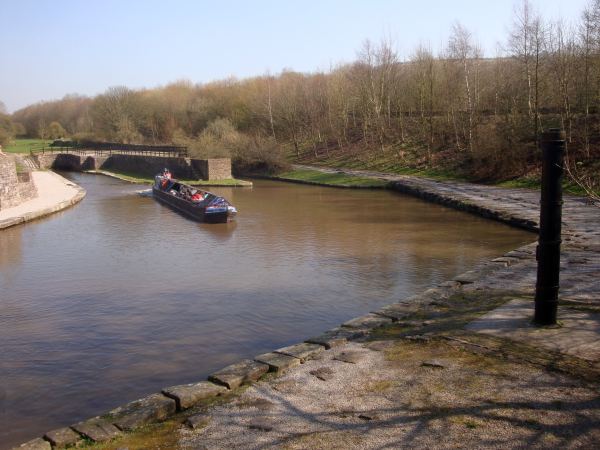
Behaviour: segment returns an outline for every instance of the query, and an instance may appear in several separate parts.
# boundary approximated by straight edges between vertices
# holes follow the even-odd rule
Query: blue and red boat
[[[225,223],[231,221],[237,213],[237,209],[224,198],[210,192],[200,190],[194,187],[182,183],[172,178],[167,174],[162,174],[155,177],[155,182],[152,189],[154,197],[161,202],[169,206],[187,216],[198,221],[210,223]]]

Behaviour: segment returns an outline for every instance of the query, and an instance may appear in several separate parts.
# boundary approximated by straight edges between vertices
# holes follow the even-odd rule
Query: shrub
[[[14,135],[14,129],[13,124],[9,116],[4,114],[0,114],[0,145],[6,145],[13,139]]]
[[[48,140],[49,139],[56,139],[63,138],[65,137],[67,133],[66,132],[60,123],[56,121],[52,121],[49,125],[46,132]]]
[[[259,173],[273,174],[284,171],[289,169],[289,164],[286,160],[284,150],[273,138],[257,135],[252,137],[246,136],[238,141],[237,146],[234,148],[232,156],[232,164],[234,173],[238,174]]]

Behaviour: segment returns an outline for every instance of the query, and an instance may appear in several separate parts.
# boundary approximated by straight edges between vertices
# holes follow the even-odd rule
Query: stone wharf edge
[[[377,311],[351,320],[318,336],[310,338],[303,342],[260,355],[253,360],[247,359],[230,365],[212,374],[204,381],[165,388],[159,393],[151,395],[116,408],[106,414],[70,426],[49,431],[41,438],[37,438],[14,448],[24,450],[36,450],[67,447],[86,439],[96,442],[104,442],[114,438],[127,431],[132,431],[149,424],[163,421],[177,412],[190,408],[205,399],[218,396],[236,389],[242,385],[255,382],[268,372],[279,374],[317,355],[321,352],[365,336],[373,329],[400,320],[410,312],[412,302],[435,304],[442,297],[457,289],[462,285],[472,283],[489,272],[491,266],[510,265],[510,252],[503,257],[493,259],[489,265],[476,270],[471,270],[424,292],[384,307]],[[424,199],[532,231],[538,231],[536,219],[493,209],[497,202],[481,206],[461,196],[453,196],[449,189],[438,190],[434,188],[444,184],[406,177],[403,181],[393,181],[392,188]],[[522,247],[531,247],[531,243]]]

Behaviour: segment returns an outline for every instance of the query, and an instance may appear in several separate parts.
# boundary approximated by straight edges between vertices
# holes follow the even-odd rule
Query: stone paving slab
[[[392,319],[374,314],[369,313],[365,315],[348,321],[343,323],[342,326],[348,328],[359,328],[357,329],[365,328],[370,329],[375,328],[391,323]]]
[[[48,442],[40,438],[37,438],[13,448],[12,450],[51,450],[51,444]]]
[[[310,338],[305,341],[308,343],[312,343],[322,345],[327,349],[334,348],[338,346],[343,345],[348,341],[347,335],[342,335],[335,333],[324,333],[324,334]]]
[[[430,303],[431,300],[436,301],[441,301],[446,300],[458,290],[465,283],[458,280],[453,280],[448,283],[453,283],[449,286],[441,286],[425,290],[422,294],[419,294],[417,298],[422,301]],[[472,271],[474,272],[481,273],[481,271]]]
[[[185,424],[192,429],[202,428],[203,427],[209,422],[210,418],[207,414],[203,413],[191,416],[186,420]]]
[[[325,351],[325,347],[321,345],[315,344],[305,343],[301,343],[278,349],[274,352],[294,357],[299,359],[303,362],[318,355],[324,351]]]
[[[502,264],[506,267],[507,267],[519,261],[519,259],[518,258],[504,257],[500,257],[493,259],[492,262]]]
[[[230,389],[235,389],[245,383],[250,383],[256,381],[262,376],[269,371],[269,365],[247,359],[237,363],[228,366],[210,375],[208,380],[223,385]]]
[[[339,361],[347,363],[356,364],[364,358],[365,352],[357,350],[351,350],[347,351],[343,351],[336,354],[333,359]]]
[[[337,327],[327,331],[321,335],[309,338],[305,342],[324,346],[327,350],[344,344],[350,340],[358,338],[366,335],[368,331],[364,329],[357,329]]]
[[[254,361],[265,364],[269,365],[269,370],[273,372],[280,373],[291,368],[301,364],[302,361],[298,358],[295,357],[273,352],[257,355]]]
[[[391,305],[385,306],[376,311],[372,311],[372,313],[381,316],[386,317],[395,321],[400,321],[411,315],[411,312],[406,308],[404,304],[393,304]]]
[[[332,379],[334,375],[334,371],[331,367],[325,366],[313,370],[309,372],[309,373],[322,381],[328,381]]]
[[[202,400],[224,394],[228,389],[224,386],[207,381],[201,381],[201,382],[169,387],[162,390],[163,394],[175,400],[177,405],[177,410],[182,410],[190,408]]]
[[[534,302],[530,300],[516,299],[486,314],[466,327],[467,330],[528,343],[529,345],[540,346],[595,362],[600,362],[600,314],[596,314],[559,307],[558,315],[560,327],[537,327],[531,323],[534,312]]]
[[[473,270],[471,270],[457,276],[452,279],[462,284],[469,284],[473,283],[481,278],[481,274],[477,271]]]
[[[121,430],[126,431],[130,431],[147,424],[163,420],[176,412],[176,401],[161,394],[154,394],[147,397],[140,399],[117,408],[109,412],[108,416],[110,417],[111,422]]]
[[[70,428],[66,427],[57,429],[50,431],[44,435],[44,438],[50,442],[53,447],[61,449],[69,446],[74,445],[83,440],[83,438],[77,433]]]
[[[120,435],[121,431],[111,423],[98,417],[97,417],[72,425],[71,428],[80,434],[95,442],[106,442]]]

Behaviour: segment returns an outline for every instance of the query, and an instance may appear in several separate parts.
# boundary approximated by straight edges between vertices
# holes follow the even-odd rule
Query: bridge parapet
[[[70,151],[68,153],[52,152],[36,153],[32,155],[41,169],[52,169],[77,171],[92,170],[104,170],[139,174],[148,177],[152,177],[167,167],[176,178],[192,180],[219,180],[231,178],[231,160],[227,158],[201,160],[182,157],[141,155],[129,153],[97,154],[96,152]]]

